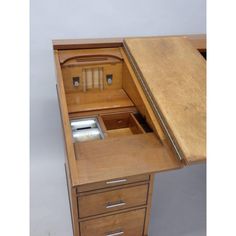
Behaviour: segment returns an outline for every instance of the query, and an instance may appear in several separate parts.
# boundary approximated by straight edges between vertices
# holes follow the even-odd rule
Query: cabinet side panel
[[[54,53],[55,63],[57,78],[57,88],[59,104],[61,115],[63,129],[64,133],[64,137],[66,149],[67,158],[69,170],[69,174],[72,182],[72,186],[76,185],[78,181],[78,176],[74,151],[69,120],[68,113],[67,105],[66,101],[65,92],[63,84],[62,75],[61,69],[58,56],[58,53],[55,49]]]
[[[144,236],[148,236],[148,231],[149,227],[150,217],[151,208],[152,198],[154,183],[154,174],[152,174],[151,176],[150,174],[150,179],[148,192],[147,201],[147,207],[145,219],[144,230]]]
[[[77,204],[76,189],[71,187],[71,179],[70,179],[68,166],[69,165],[65,164],[65,168],[67,181],[68,192],[70,204],[71,217],[72,221],[73,231],[74,236],[80,236],[80,233],[78,219],[78,208]]]

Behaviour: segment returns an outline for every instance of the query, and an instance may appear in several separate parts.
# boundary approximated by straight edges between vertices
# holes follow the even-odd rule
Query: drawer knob
[[[118,202],[113,203],[109,202],[106,204],[106,208],[108,209],[116,207],[118,207],[126,205],[126,204],[123,200],[119,200]]]
[[[127,182],[127,179],[118,179],[120,180],[107,181],[106,184],[113,184],[120,183]]]
[[[106,236],[115,236],[122,235],[125,233],[121,230],[111,233],[107,233]]]

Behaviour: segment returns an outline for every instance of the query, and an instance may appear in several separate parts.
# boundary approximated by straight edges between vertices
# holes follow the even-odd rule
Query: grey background
[[[64,166],[64,146],[55,86],[55,76],[51,40],[65,38],[91,38],[148,35],[200,34],[206,32],[205,0],[151,0],[147,1],[135,0],[85,0],[31,0],[31,56],[31,76],[30,80],[31,94],[31,180],[30,186],[31,190],[31,236],[72,236],[72,232]],[[206,234],[205,215],[206,208],[205,195],[206,165],[196,165],[191,167],[176,171],[163,173],[156,175],[150,226],[150,236],[188,236],[201,236]]]

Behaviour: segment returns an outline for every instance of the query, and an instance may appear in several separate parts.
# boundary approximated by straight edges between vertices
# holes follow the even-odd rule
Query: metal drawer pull
[[[120,183],[127,182],[127,179],[118,179],[120,180],[107,181],[106,184],[113,184]]]
[[[116,236],[124,234],[124,232],[122,231],[118,231],[120,232],[110,233],[106,234],[106,236]]]
[[[113,204],[109,202],[107,203],[106,208],[108,209],[112,208],[126,205],[127,204],[123,201],[122,200],[118,201],[118,202]]]

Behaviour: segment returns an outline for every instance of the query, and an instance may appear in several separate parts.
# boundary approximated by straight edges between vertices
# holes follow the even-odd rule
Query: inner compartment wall
[[[99,68],[103,68],[103,78],[104,90],[111,89],[121,89],[122,87],[122,66],[123,62],[118,62],[120,63],[110,64],[103,64],[91,65],[85,66],[87,65],[79,66],[70,66],[62,67],[63,80],[66,94],[67,93],[76,92],[83,92],[83,85],[82,83],[77,87],[76,88],[73,84],[73,77],[80,77],[81,81],[82,81],[83,75],[83,69],[90,69],[95,68],[93,69]],[[111,85],[108,84],[106,80],[106,75],[111,75],[113,76],[113,80]]]

